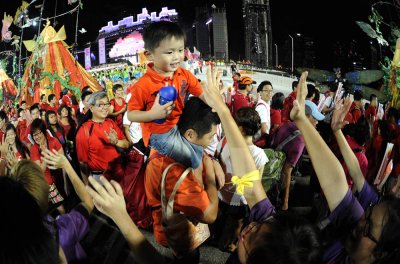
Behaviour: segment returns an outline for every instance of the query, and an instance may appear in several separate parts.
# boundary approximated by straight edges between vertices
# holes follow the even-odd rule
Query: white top
[[[133,122],[129,121],[127,116],[128,112],[127,110],[124,114],[123,119],[123,123],[124,127],[125,125],[129,126],[129,130],[128,128],[130,138],[133,143],[137,143],[142,137],[142,130],[139,122]],[[129,101],[131,97],[131,94],[129,93],[126,98],[126,102],[130,102]]]
[[[217,148],[217,146],[219,142],[222,138],[222,124],[218,124],[217,127],[217,131],[215,135],[214,135],[212,140],[210,144],[209,144],[205,150],[206,153],[212,156],[214,156]]]
[[[260,117],[261,121],[261,124],[265,123],[267,127],[266,133],[269,134],[271,124],[270,117],[270,107],[269,103],[266,102],[260,98],[259,99],[255,109],[258,113]],[[257,140],[261,135],[261,131],[258,131],[256,135],[253,137]]]
[[[225,184],[225,186],[218,192],[218,196],[222,201],[226,203],[234,206],[238,206],[248,204],[244,196],[237,193],[236,190],[236,186],[229,184]],[[231,182],[231,179],[233,172],[230,156],[229,148],[226,143],[220,155],[220,161],[224,164],[226,168],[225,173],[225,182],[227,183]],[[263,166],[269,161],[263,149],[260,148],[254,145],[250,145],[249,148],[251,154],[254,160],[257,169],[259,169]],[[222,143],[222,139],[217,146],[217,150],[221,151]]]

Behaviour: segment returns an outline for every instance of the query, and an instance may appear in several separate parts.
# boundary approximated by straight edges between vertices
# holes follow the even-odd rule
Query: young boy
[[[190,94],[196,96],[205,101],[200,83],[192,73],[180,67],[181,62],[184,60],[184,49],[185,35],[181,28],[173,22],[162,21],[151,24],[144,30],[143,37],[145,45],[145,54],[149,61],[146,73],[135,83],[131,90],[132,96],[128,104],[128,119],[132,122],[140,122],[142,127],[143,140],[146,147],[150,142],[150,146],[159,152],[160,154],[169,156],[178,162],[190,167],[197,168],[200,164],[203,148],[190,143],[182,137],[177,129],[176,125],[182,112],[185,102]],[[164,105],[160,105],[158,92],[163,86],[174,86],[178,93],[178,97],[174,102],[170,102]],[[167,118],[163,124],[158,124],[153,120]],[[195,132],[193,136],[197,136]]]

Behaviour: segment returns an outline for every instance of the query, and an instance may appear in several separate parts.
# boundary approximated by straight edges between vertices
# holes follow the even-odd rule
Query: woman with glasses
[[[62,147],[57,138],[53,137],[47,132],[46,127],[44,123],[41,119],[35,119],[30,126],[30,133],[33,139],[34,143],[31,147],[30,152],[30,159],[40,166],[44,172],[46,181],[50,187],[49,193],[49,197],[52,203],[57,206],[64,200],[62,196],[66,197],[66,190],[64,190],[64,181],[62,171],[58,170],[50,170],[47,165],[47,164],[42,158],[42,152],[45,150],[56,151],[61,154],[65,154]],[[62,205],[58,207],[59,213],[64,213],[64,209]]]
[[[112,119],[107,118],[110,110],[110,104],[106,92],[100,91],[92,94],[88,102],[90,106],[90,111],[86,116],[87,121],[83,121],[82,125],[78,129],[76,137],[76,149],[84,180],[87,180],[89,174],[98,176],[103,174],[107,169],[111,161],[116,160],[119,156],[118,148],[123,149],[127,149],[129,144],[120,128],[118,126]]]

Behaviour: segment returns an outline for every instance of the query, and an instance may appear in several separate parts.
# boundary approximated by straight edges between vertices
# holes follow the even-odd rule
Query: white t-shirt
[[[267,127],[266,133],[270,134],[269,133],[270,127],[271,126],[270,115],[270,104],[264,101],[260,98],[257,103],[255,110],[257,111],[259,115],[261,120],[261,124],[265,123]],[[261,135],[261,130],[253,137],[257,140]]]
[[[214,156],[217,148],[217,146],[222,137],[222,124],[218,124],[217,127],[217,131],[213,138],[211,142],[207,147],[205,150],[206,153],[212,156]]]
[[[127,116],[128,112],[127,110],[124,114],[123,119],[123,125],[128,125],[129,127],[128,132],[129,130],[129,135],[133,143],[137,143],[142,137],[142,130],[139,122],[133,122],[129,121]],[[131,94],[129,93],[126,98],[126,100],[128,103],[131,97]]]
[[[232,185],[233,184],[228,184],[223,187],[218,193],[219,199],[226,203],[234,206],[238,206],[248,204],[244,196],[237,193],[236,190],[236,186]],[[226,168],[225,175],[225,183],[231,182],[231,178],[233,173],[232,164],[231,162],[229,148],[226,143],[221,152],[220,157],[220,161],[224,164]],[[269,161],[263,149],[260,148],[254,145],[249,146],[250,153],[254,160],[257,169],[259,169],[263,166]],[[217,146],[217,150],[221,151],[222,145],[223,140],[221,140]]]

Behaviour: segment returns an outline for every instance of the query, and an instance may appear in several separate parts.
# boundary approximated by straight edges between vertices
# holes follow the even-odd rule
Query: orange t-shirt
[[[175,107],[164,123],[160,124],[152,122],[141,123],[144,143],[147,147],[151,133],[160,134],[167,132],[176,125],[182,112],[184,106],[184,102],[188,95],[191,94],[195,96],[199,96],[203,93],[202,88],[198,80],[191,72],[181,68],[178,68],[175,72],[172,79],[169,77],[163,76],[154,71],[152,67],[154,64],[149,64],[146,72],[134,85],[131,90],[132,96],[128,103],[128,111],[136,110],[143,111],[147,111],[151,109],[154,103],[158,91],[167,84],[176,88],[179,96],[175,102]]]
[[[146,167],[145,178],[145,187],[148,203],[152,207],[153,227],[153,231],[155,239],[159,244],[166,246],[168,245],[162,226],[161,192],[161,184],[162,174],[165,168],[170,164],[175,162],[174,160],[166,156],[159,156],[150,160]],[[197,218],[204,213],[209,204],[209,199],[207,194],[201,185],[195,178],[193,172],[190,172],[180,185],[176,193],[174,201],[174,212],[182,212],[189,217]],[[178,164],[171,167],[168,172],[166,179],[166,197],[168,199],[176,183],[186,168],[186,167],[180,164]]]

